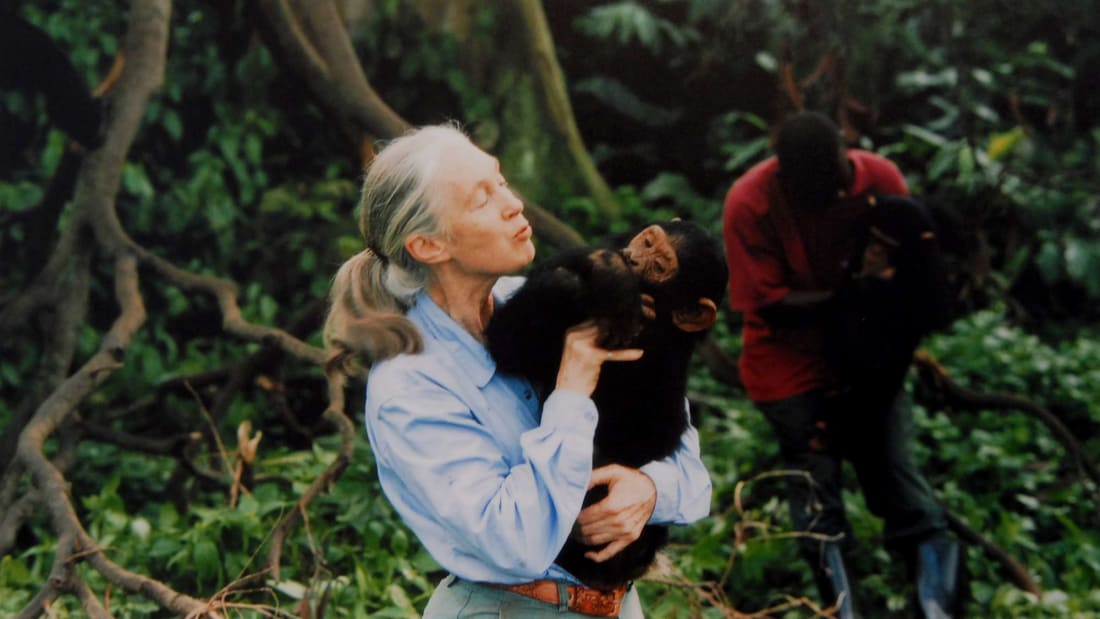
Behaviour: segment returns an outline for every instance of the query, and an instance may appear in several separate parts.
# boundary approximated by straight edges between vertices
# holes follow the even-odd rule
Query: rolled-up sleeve
[[[686,524],[702,519],[709,514],[712,492],[712,483],[701,457],[699,433],[690,423],[682,435],[678,449],[670,457],[644,465],[639,469],[653,480],[657,493],[657,500],[649,522],[655,524]]]

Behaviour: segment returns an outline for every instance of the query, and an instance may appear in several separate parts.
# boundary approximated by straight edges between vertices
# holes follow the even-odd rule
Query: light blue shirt
[[[383,490],[402,518],[440,565],[458,577],[475,582],[516,583],[540,579],[577,581],[553,562],[571,532],[580,511],[592,469],[593,439],[598,415],[592,400],[578,392],[561,389],[551,392],[541,410],[533,389],[525,380],[497,372],[489,351],[422,292],[407,314],[425,340],[423,353],[401,355],[374,365],[367,380],[366,426]],[[712,484],[700,458],[698,432],[689,425],[674,456],[641,467],[654,481],[658,496],[650,523],[689,523],[708,515]],[[503,303],[519,286],[524,278],[501,278],[493,291],[495,303]]]

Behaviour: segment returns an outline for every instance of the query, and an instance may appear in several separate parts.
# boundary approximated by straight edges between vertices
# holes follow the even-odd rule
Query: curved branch
[[[334,110],[342,117],[351,121],[360,132],[391,138],[405,133],[411,126],[385,103],[369,83],[356,56],[346,29],[334,5],[331,0],[258,0],[260,16],[273,35],[278,54],[324,106]],[[357,143],[362,136],[354,136]]]
[[[7,555],[13,547],[18,533],[24,522],[30,517],[41,500],[41,494],[33,490],[24,494],[4,509],[0,518],[0,557]]]
[[[311,362],[316,365],[323,365],[328,357],[324,350],[309,344],[281,329],[254,324],[244,319],[237,301],[237,285],[227,279],[193,273],[180,268],[140,247],[135,252],[143,263],[152,267],[170,282],[186,290],[204,292],[214,296],[221,310],[224,330],[247,340],[264,343],[271,342],[295,357]]]
[[[318,495],[338,479],[350,464],[354,451],[354,426],[341,409],[330,406],[324,413],[323,417],[338,427],[341,438],[341,446],[337,457],[318,478],[314,480],[298,502],[293,510],[287,512],[275,528],[271,538],[271,545],[267,559],[267,568],[277,580],[280,574],[280,561],[283,544],[292,529],[304,515],[308,504]]]
[[[561,249],[585,245],[585,240],[577,231],[542,207],[526,202],[524,213],[539,239],[547,242],[556,247]]]
[[[78,574],[73,574],[68,587],[69,592],[74,594],[81,603],[85,612],[90,619],[113,619],[111,615],[95,595],[85,581]]]
[[[105,558],[80,523],[68,495],[68,484],[60,472],[43,455],[44,442],[73,411],[77,405],[118,368],[133,336],[145,320],[145,309],[138,287],[137,262],[132,256],[122,256],[116,262],[116,297],[123,310],[102,341],[98,352],[73,375],[62,384],[40,407],[20,437],[17,455],[41,493],[53,527],[62,540],[72,539],[70,553],[89,552],[88,561],[108,579],[130,591],[139,591],[174,612],[185,613],[204,607],[201,601],[177,592],[162,584],[146,577],[127,572]],[[59,541],[59,552],[69,545]]]
[[[11,477],[16,474],[10,464],[14,456],[19,435],[43,400],[67,377],[73,365],[81,325],[86,318],[91,284],[91,269],[90,264],[92,249],[89,245],[87,235],[83,235],[80,244],[74,248],[69,267],[57,282],[49,287],[53,290],[65,290],[65,300],[56,302],[51,309],[38,312],[29,320],[36,324],[41,336],[36,372],[24,395],[0,433],[0,476]],[[5,497],[0,497],[0,509],[7,503]]]
[[[613,193],[596,167],[577,127],[563,72],[559,63],[542,3],[538,0],[521,0],[514,5],[524,26],[533,74],[552,118],[552,126],[558,130],[565,141],[591,196],[600,210],[613,218],[618,216],[621,209]]]
[[[152,455],[171,457],[180,457],[185,447],[193,442],[197,433],[181,434],[165,437],[153,437],[141,436],[111,429],[80,418],[76,420],[83,435],[92,440],[113,445],[125,450]]]
[[[986,538],[978,531],[972,528],[951,512],[944,510],[949,526],[961,539],[968,543],[978,546],[998,563],[1000,564],[1004,573],[1014,585],[1021,589],[1037,596],[1041,596],[1041,591],[1024,566],[1017,561],[1001,548]]]
[[[384,139],[392,139],[408,131],[413,126],[391,109],[379,96],[368,81],[356,56],[348,34],[331,0],[258,0],[258,13],[268,47],[300,81],[306,84],[315,100],[324,107],[331,110],[347,125],[354,127],[355,134],[347,136],[353,143],[361,143],[365,132]],[[538,236],[556,247],[569,247],[583,244],[583,238],[571,227],[538,205],[527,204],[526,214]],[[584,174],[594,196],[600,197],[599,186],[613,199],[602,178],[595,185],[591,175],[599,176],[593,164]],[[584,148],[578,134],[569,142],[574,147]],[[569,122],[564,126],[574,127],[571,108],[567,108]],[[542,40],[540,50],[553,49]],[[584,151],[585,158],[591,165],[591,160]],[[562,82],[558,66],[557,79]],[[541,81],[557,83],[548,78]]]
[[[46,584],[32,600],[16,615],[14,619],[35,619],[46,613],[49,604],[66,592],[72,573],[72,565],[67,561],[72,552],[73,538],[72,534],[61,534],[58,539],[54,554],[54,560]]]

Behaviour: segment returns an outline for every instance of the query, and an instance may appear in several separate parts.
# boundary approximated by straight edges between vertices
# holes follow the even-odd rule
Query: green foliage
[[[1100,298],[1099,129],[1076,116],[1072,100],[1097,49],[1095,14],[1073,3],[1012,7],[1003,3],[895,0],[870,2],[767,0],[752,2],[636,0],[579,4],[556,36],[579,35],[560,51],[578,103],[589,105],[578,120],[597,161],[613,180],[623,212],[610,219],[586,196],[572,196],[554,209],[589,239],[621,232],[653,219],[689,217],[719,232],[722,196],[734,178],[767,155],[782,62],[804,77],[831,45],[845,51],[849,93],[880,115],[864,129],[862,145],[887,153],[902,165],[913,190],[980,223],[992,248],[993,278],[1005,291],[1035,272],[1050,290],[1070,289],[1084,301],[1050,293],[1047,305],[1029,306],[1040,336],[1011,325],[1019,313],[1011,302],[971,315],[928,343],[957,379],[974,388],[1026,395],[1049,407],[1074,430],[1094,462],[1100,459],[1100,336],[1081,326]],[[353,223],[359,162],[342,160],[345,146],[327,117],[306,99],[255,38],[245,3],[175,3],[167,73],[123,170],[118,207],[125,230],[151,251],[195,272],[234,278],[247,319],[283,327],[324,294],[339,262],[362,247]],[[245,419],[264,429],[253,491],[230,507],[226,485],[194,477],[171,458],[142,455],[86,440],[69,475],[79,516],[114,561],[189,593],[208,597],[255,568],[268,550],[271,529],[337,454],[334,436],[308,447],[276,415],[280,386],[297,421],[308,424],[325,405],[318,371],[289,364],[269,380],[278,387],[250,386],[213,423],[225,438]],[[947,413],[916,408],[918,460],[948,508],[1024,562],[1046,593],[1037,600],[1006,584],[997,566],[975,547],[967,551],[973,617],[1088,617],[1100,614],[1100,539],[1093,504],[1059,442],[1037,420],[1014,412]],[[651,616],[723,616],[690,585],[717,581],[733,606],[748,612],[815,591],[794,547],[780,480],[756,476],[779,467],[778,449],[763,418],[741,392],[717,382],[700,366],[690,384],[715,493],[712,517],[676,530],[669,555],[690,586],[645,581],[639,586]],[[340,481],[310,504],[307,521],[285,542],[280,579],[231,599],[288,609],[329,589],[331,617],[415,617],[442,573],[385,501],[361,430],[354,460]],[[214,301],[142,276],[149,317],[120,369],[81,408],[81,417],[121,431],[158,437],[205,430],[215,393],[199,384],[192,392],[156,391],[167,380],[235,366],[259,347],[225,338]],[[502,114],[460,64],[454,39],[425,32],[411,2],[381,1],[355,41],[373,85],[404,116],[417,123],[457,117],[493,144]],[[13,266],[0,273],[0,289],[18,291],[41,264],[25,262],[35,210],[66,149],[66,136],[51,128],[37,98],[4,95],[3,106],[37,128],[22,167],[0,183],[0,249]],[[106,73],[125,29],[125,12],[107,0],[53,0],[19,5],[23,15],[46,28],[92,85]],[[856,594],[868,607],[902,617],[912,614],[911,589],[899,561],[877,548],[881,530],[849,478],[845,495],[858,546]],[[40,513],[22,533],[16,551],[0,559],[0,616],[18,612],[47,579],[56,540]],[[10,419],[39,368],[36,333],[32,327],[3,344],[0,367],[0,425]],[[77,363],[89,358],[116,312],[108,272],[97,266],[88,324],[79,335]],[[112,589],[111,610],[117,616],[152,616],[161,611],[143,597]],[[741,347],[733,314],[717,325],[720,344],[734,356]],[[494,32],[495,11],[481,8],[472,17],[477,37]],[[229,479],[213,449],[204,443],[195,459]],[[77,601],[66,597],[50,608],[54,617],[82,616]],[[101,576],[80,566],[95,592],[106,590]],[[1052,340],[1053,318],[1067,317]],[[1052,18],[1064,36],[1046,34]],[[741,510],[733,506],[741,483]]]
[[[577,82],[574,87],[575,92],[592,95],[604,104],[640,124],[658,127],[671,125],[677,121],[682,114],[678,111],[665,109],[642,100],[619,81],[614,79],[602,77],[594,77]]]
[[[623,46],[627,46],[636,43],[656,54],[661,54],[667,47],[680,48],[698,39],[698,32],[681,24],[674,23],[655,14],[641,3],[630,0],[627,0],[593,7],[576,21],[576,29],[584,34],[601,39],[610,39]]]

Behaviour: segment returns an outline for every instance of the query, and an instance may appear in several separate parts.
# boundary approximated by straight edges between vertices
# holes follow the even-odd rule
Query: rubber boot
[[[840,604],[836,615],[837,619],[859,619],[859,615],[855,612],[851,586],[848,579],[839,543],[831,542],[822,543],[820,557],[815,566],[814,575],[824,606],[829,607],[835,604],[840,598]]]
[[[916,587],[918,602],[923,617],[927,619],[950,619],[956,615],[957,604],[960,548],[957,542],[947,537],[940,535],[919,544],[916,549]]]

